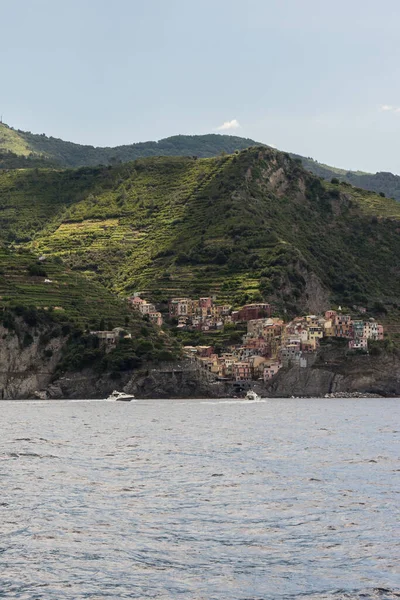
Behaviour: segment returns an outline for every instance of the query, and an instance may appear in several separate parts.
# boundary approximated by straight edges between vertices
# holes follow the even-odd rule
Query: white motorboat
[[[253,390],[249,390],[246,394],[245,398],[248,400],[255,401],[261,400],[261,397]]]
[[[135,399],[135,396],[132,394],[126,394],[126,393],[115,390],[114,390],[107,399],[107,400],[112,401],[122,401],[129,402]]]

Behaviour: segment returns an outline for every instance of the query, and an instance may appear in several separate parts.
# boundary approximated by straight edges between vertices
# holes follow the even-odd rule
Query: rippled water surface
[[[174,598],[205,600],[310,598],[315,599],[366,598],[400,598],[399,464],[398,460],[400,420],[399,400],[271,400],[255,403],[235,401],[144,401],[117,403],[89,401],[29,402],[0,402],[0,598],[59,600],[63,599]]]

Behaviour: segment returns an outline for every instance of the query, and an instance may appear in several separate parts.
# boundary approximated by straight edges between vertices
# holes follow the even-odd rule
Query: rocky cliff
[[[78,373],[67,373],[54,381],[52,385],[48,390],[50,398],[106,398],[114,389],[123,390],[128,393],[132,393],[139,398],[194,398],[223,397],[228,393],[223,383],[216,382],[215,378],[205,370],[196,366],[190,361],[182,361],[174,363],[168,363],[161,365],[148,364],[143,368],[122,373],[117,377],[106,372],[100,376],[91,369],[85,369]]]
[[[338,348],[328,344],[319,351],[315,363],[310,367],[302,368],[297,365],[282,369],[278,374],[268,385],[266,391],[267,395],[277,397],[305,396],[318,397],[333,393],[367,393],[385,396],[400,396],[400,356],[396,354],[383,353],[379,356],[373,356],[365,354],[355,355],[347,355],[342,348]]]
[[[21,318],[15,321],[15,327],[11,330],[0,325],[0,399],[17,398],[32,398],[36,390],[46,389],[51,383],[56,367],[60,360],[62,350],[65,340],[62,335],[52,336],[50,331],[44,333],[25,325]]]
[[[147,363],[138,368],[118,373],[102,372],[92,368],[86,368],[61,374],[57,371],[67,339],[54,330],[44,329],[40,331],[25,324],[21,319],[17,319],[13,331],[0,326],[0,399],[25,399],[37,397],[38,393],[50,399],[71,398],[103,398],[108,396],[114,388],[132,393],[139,398],[212,398],[244,395],[245,388],[232,383],[220,382],[194,361],[186,360],[163,364]],[[382,352],[379,356],[363,355],[347,355],[345,345],[331,342],[321,347],[312,365],[305,368],[294,366],[283,368],[274,379],[265,386],[258,382],[254,384],[261,395],[272,397],[310,396],[319,397],[333,393],[369,393],[385,396],[400,396],[400,354]]]

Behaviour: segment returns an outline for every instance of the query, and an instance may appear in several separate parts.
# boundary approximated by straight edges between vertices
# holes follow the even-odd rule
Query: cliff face
[[[183,361],[161,365],[149,364],[140,369],[121,372],[118,377],[107,372],[99,374],[97,370],[89,368],[73,372],[69,372],[57,377],[57,367],[61,360],[66,338],[61,336],[51,337],[50,331],[27,326],[21,318],[15,321],[15,329],[9,330],[0,325],[0,399],[28,399],[40,396],[51,399],[71,398],[105,398],[115,389],[124,390],[134,394],[140,398],[179,398],[222,397],[230,394],[222,384],[216,383],[214,377],[190,361]]]
[[[329,348],[320,350],[316,362],[312,367],[302,368],[295,366],[280,371],[267,387],[267,395],[277,397],[306,396],[320,397],[330,393],[341,393],[348,392],[371,393],[383,396],[400,396],[400,356],[389,354],[383,354],[379,356],[361,355],[345,356],[343,352]]]
[[[204,370],[197,367],[190,361],[181,361],[177,363],[167,363],[163,365],[147,365],[147,368],[122,373],[117,379],[106,372],[100,376],[88,368],[78,373],[69,373],[54,382],[50,395],[57,393],[56,397],[73,398],[106,398],[114,389],[123,390],[128,393],[132,393],[139,398],[193,398],[224,397],[228,393],[223,383],[216,382],[214,377]]]
[[[16,330],[10,331],[0,325],[0,399],[26,399],[35,397],[35,392],[45,392],[45,397],[56,399],[61,398],[105,398],[115,389],[133,393],[139,398],[219,398],[241,395],[243,390],[238,389],[231,383],[217,382],[212,375],[191,361],[181,361],[159,365],[149,364],[139,369],[122,372],[117,376],[87,368],[80,371],[66,373],[59,377],[55,375],[66,339],[59,336],[51,337],[47,331],[40,332],[17,321]],[[255,383],[259,394],[271,397],[309,396],[320,397],[326,394],[350,392],[373,393],[385,396],[400,396],[400,356],[395,354],[383,354],[379,356],[363,355],[346,356],[344,347],[332,344],[320,348],[313,365],[306,368],[295,366],[282,369],[267,386]]]
[[[61,336],[50,339],[42,336],[33,328],[27,326],[20,320],[16,320],[16,330],[11,331],[0,325],[0,399],[17,398],[32,398],[35,391],[47,388],[50,384],[53,374],[60,359],[64,340]]]

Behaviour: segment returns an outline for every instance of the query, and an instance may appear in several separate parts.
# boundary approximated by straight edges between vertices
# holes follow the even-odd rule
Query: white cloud
[[[222,126],[217,127],[217,130],[225,131],[227,130],[236,129],[240,127],[240,125],[237,119],[233,119],[233,120],[225,122],[221,125]]]
[[[380,110],[384,112],[399,113],[400,113],[400,107],[395,106],[391,105],[381,105]]]

